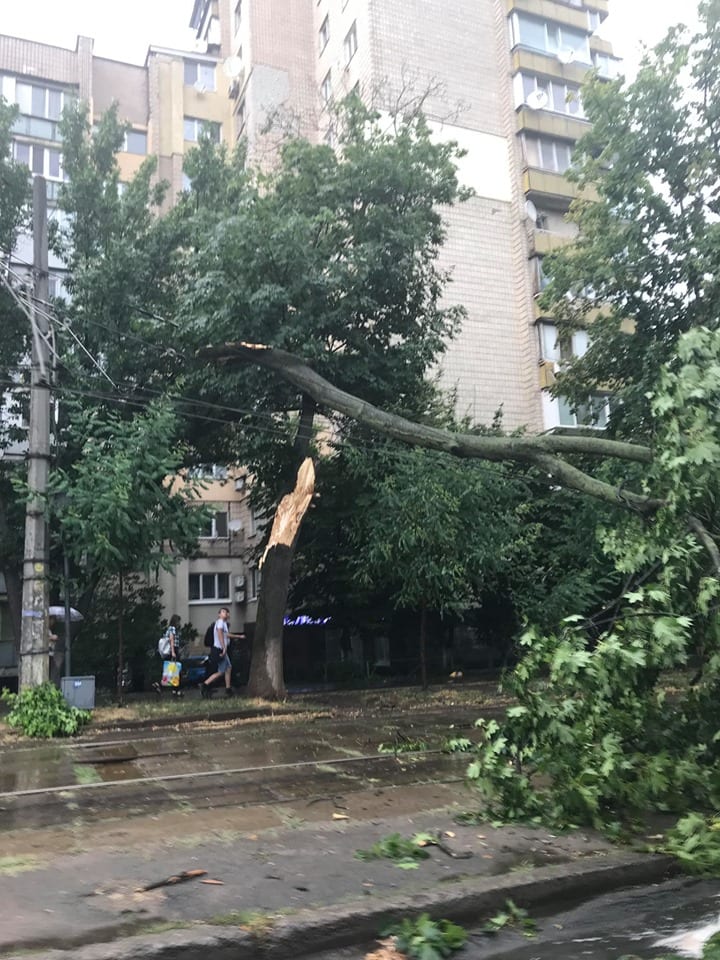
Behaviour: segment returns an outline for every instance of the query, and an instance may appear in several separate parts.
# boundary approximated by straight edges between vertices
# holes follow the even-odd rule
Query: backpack
[[[215,621],[208,626],[208,627],[205,633],[204,638],[204,646],[210,648],[214,647]]]
[[[158,654],[164,658],[168,658],[171,653],[171,629],[169,626],[158,642]]]

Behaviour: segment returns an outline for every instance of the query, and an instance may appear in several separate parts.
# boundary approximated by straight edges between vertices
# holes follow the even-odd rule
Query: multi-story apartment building
[[[616,64],[610,45],[596,34],[609,11],[607,0],[344,0],[187,0],[190,24],[198,36],[195,52],[150,47],[144,66],[94,57],[92,40],[80,36],[74,51],[0,35],[0,92],[21,109],[15,131],[15,156],[48,179],[50,205],[64,176],[58,122],[64,103],[79,96],[97,118],[114,101],[130,127],[119,163],[128,180],[148,153],[157,156],[159,176],[171,183],[168,204],[184,186],[183,157],[205,124],[230,146],[244,136],[252,159],[270,164],[279,138],[295,132],[315,142],[333,143],[331,102],[354,89],[381,109],[412,104],[419,96],[436,137],[456,141],[467,152],[459,165],[461,180],[475,191],[472,199],[447,213],[448,235],[442,258],[454,275],[447,298],[466,307],[467,319],[441,362],[441,383],[457,392],[458,414],[486,423],[502,405],[506,428],[526,426],[533,431],[576,425],[578,417],[567,405],[543,392],[562,353],[551,318],[541,313],[537,300],[545,281],[541,258],[574,235],[565,217],[576,190],[564,177],[574,144],[586,128],[579,86],[589,68],[612,77]],[[208,488],[207,499],[217,505],[217,521],[201,545],[201,557],[183,563],[173,577],[163,577],[168,615],[176,611],[202,631],[219,603],[231,606],[234,625],[253,621],[257,576],[248,560],[254,529],[239,478],[229,477]],[[51,262],[51,293],[62,289],[61,264]],[[27,239],[16,250],[16,267],[32,258]],[[570,349],[582,351],[586,335],[579,333]]]
[[[152,47],[143,66],[94,57],[92,39],[80,36],[73,51],[0,34],[0,93],[20,110],[12,139],[15,158],[27,164],[32,174],[42,174],[48,182],[49,217],[56,216],[55,199],[64,178],[62,148],[58,127],[63,107],[76,98],[86,102],[94,121],[116,102],[121,120],[130,125],[119,160],[121,182],[129,181],[149,154],[158,157],[158,176],[169,182],[168,204],[183,187],[183,156],[206,124],[219,139],[231,135],[233,110],[217,50],[186,52]],[[219,600],[232,608],[234,626],[241,627],[246,620],[253,621],[259,575],[250,562],[253,524],[246,491],[235,478],[208,486],[203,497],[217,506],[216,522],[200,544],[197,558],[180,564],[175,578],[164,577],[167,617],[176,611],[202,634],[216,612]],[[3,600],[4,584],[0,583],[0,678],[17,670],[11,630]],[[28,273],[32,260],[32,237],[22,235],[8,262],[17,274]],[[62,294],[62,263],[50,257],[50,296]]]
[[[586,127],[579,90],[585,73],[594,66],[603,76],[612,76],[616,65],[610,45],[596,34],[609,11],[607,0],[402,0],[194,0],[191,22],[199,40],[218,52],[231,79],[228,92],[234,104],[234,136],[246,136],[251,156],[264,161],[276,135],[290,127],[319,142],[333,140],[331,101],[355,89],[382,109],[424,97],[424,109],[437,136],[457,141],[466,152],[460,171],[463,182],[476,192],[472,200],[448,213],[448,237],[442,260],[454,273],[447,297],[466,306],[467,319],[441,362],[442,382],[458,394],[458,413],[486,423],[502,405],[506,427],[525,425],[534,430],[576,425],[577,419],[567,405],[543,392],[561,355],[552,321],[540,313],[536,302],[543,285],[542,257],[573,234],[564,217],[576,191],[562,176],[570,165],[572,148]],[[574,348],[583,349],[581,335]]]

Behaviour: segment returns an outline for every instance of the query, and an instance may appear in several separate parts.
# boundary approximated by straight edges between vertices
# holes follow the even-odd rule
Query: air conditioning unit
[[[244,604],[246,601],[246,594],[245,590],[235,591],[235,602],[239,604]]]
[[[237,590],[244,590],[246,579],[244,575],[237,575],[234,579],[234,585]]]

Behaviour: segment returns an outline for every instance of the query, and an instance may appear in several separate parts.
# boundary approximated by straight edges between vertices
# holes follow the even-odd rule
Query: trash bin
[[[69,705],[83,709],[90,710],[94,708],[95,704],[95,676],[86,676],[78,677],[66,676],[61,679],[61,690],[64,697]]]

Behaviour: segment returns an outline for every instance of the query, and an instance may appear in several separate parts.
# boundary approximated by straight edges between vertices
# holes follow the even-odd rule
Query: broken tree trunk
[[[300,466],[294,490],[282,498],[276,511],[270,536],[260,564],[263,574],[263,584],[260,593],[248,688],[248,695],[265,699],[282,699],[285,695],[283,668],[283,632],[293,556],[303,519],[313,499],[315,488],[315,471],[313,461],[309,456]]]

